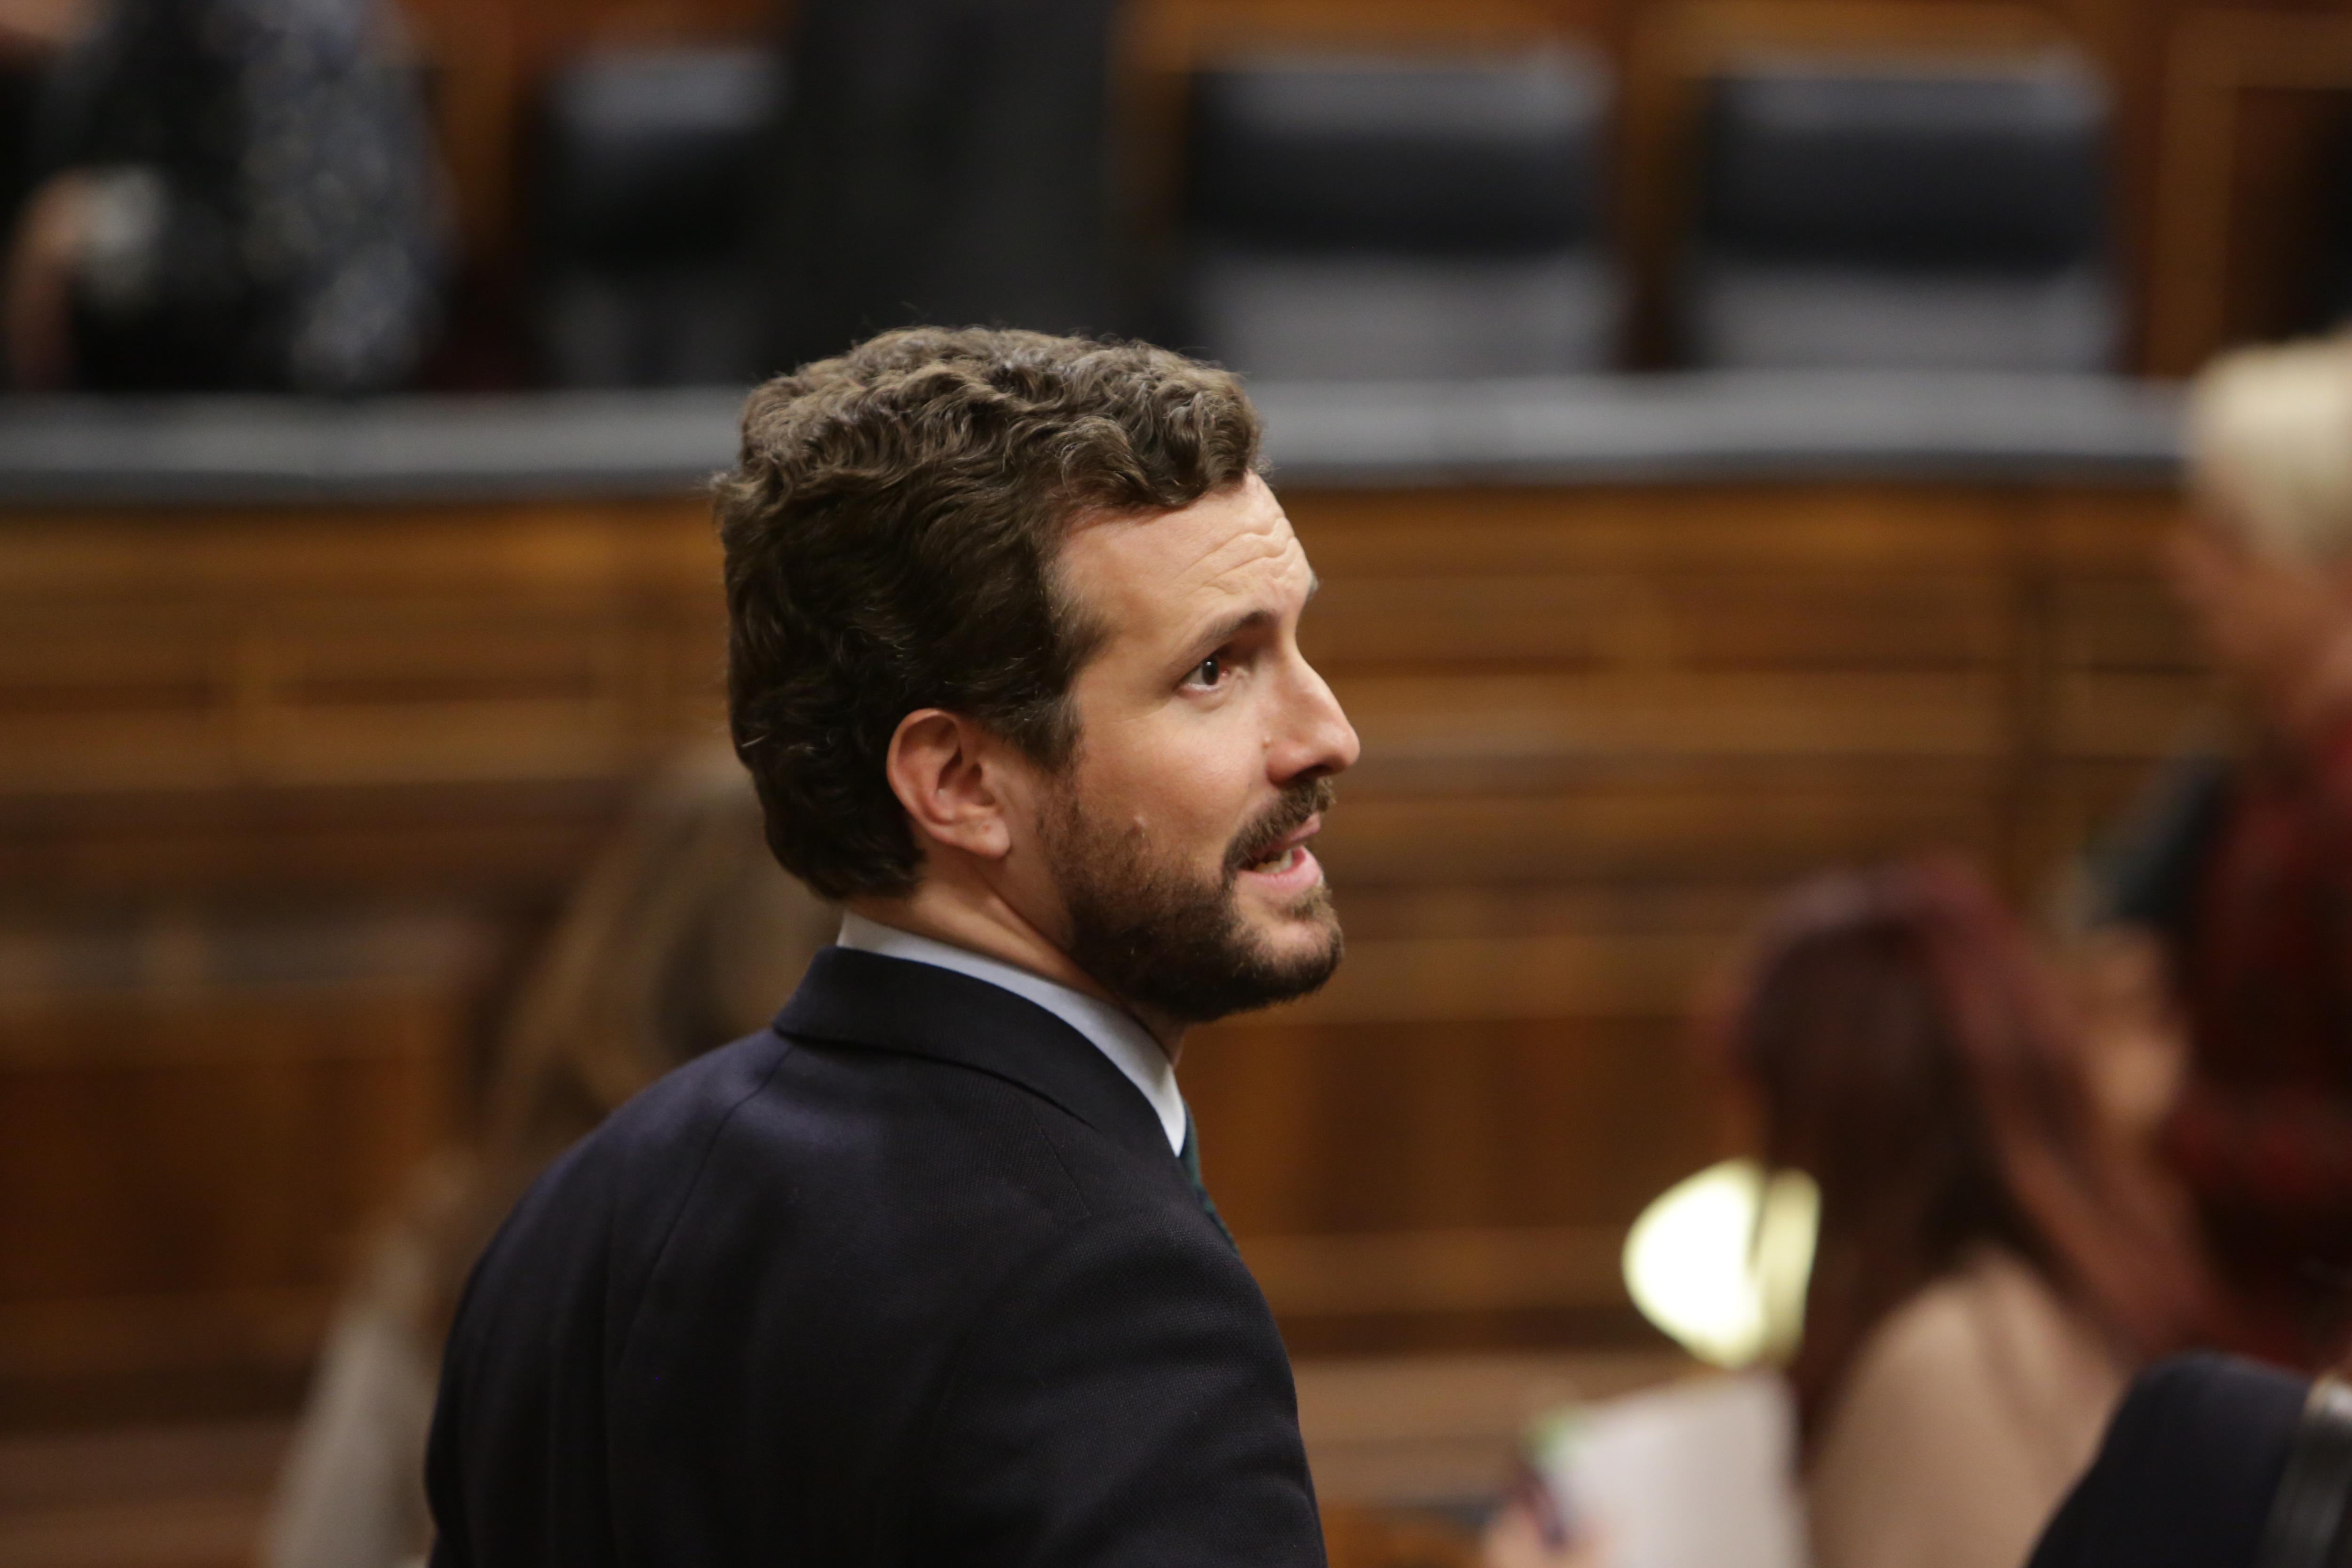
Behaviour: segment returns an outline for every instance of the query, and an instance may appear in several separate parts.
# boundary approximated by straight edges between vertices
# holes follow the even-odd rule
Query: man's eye
[[[1203,659],[1188,673],[1187,684],[1207,687],[1213,687],[1219,683],[1225,670],[1225,662],[1216,656],[1212,656]]]

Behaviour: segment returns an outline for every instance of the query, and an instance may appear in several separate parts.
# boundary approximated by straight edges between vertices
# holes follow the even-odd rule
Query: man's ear
[[[938,709],[924,709],[908,714],[894,731],[886,756],[886,774],[895,795],[908,813],[919,846],[943,845],[983,859],[1003,859],[1012,849],[1013,837],[1002,780],[1003,751],[997,740],[966,717]]]

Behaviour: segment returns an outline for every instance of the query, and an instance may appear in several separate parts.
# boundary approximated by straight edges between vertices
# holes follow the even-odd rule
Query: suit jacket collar
[[[1169,1159],[1168,1137],[1148,1100],[1089,1039],[1055,1015],[1024,997],[984,981],[934,965],[835,946],[819,952],[796,992],[773,1024],[786,1037],[928,1057],[981,1070],[1024,1087],[1141,1155]]]

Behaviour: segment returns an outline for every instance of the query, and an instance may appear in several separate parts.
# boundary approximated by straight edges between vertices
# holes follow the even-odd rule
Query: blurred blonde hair
[[[578,884],[515,1002],[498,1041],[483,1118],[474,1138],[429,1162],[376,1235],[339,1308],[278,1490],[261,1561],[271,1568],[381,1568],[420,1561],[431,1531],[421,1479],[435,1374],[447,1325],[471,1263],[509,1209],[545,1164],[651,1079],[706,1049],[756,1029],[792,990],[810,957],[833,935],[838,914],[782,872],[763,843],[761,813],[746,773],[729,751],[715,749],[683,760],[654,781]]]
[[[2189,445],[2195,485],[2251,544],[2274,558],[2305,564],[2328,563],[2352,554],[2352,333],[2286,344],[2238,350],[2215,360],[2197,377],[2189,400]]]
[[[377,1261],[377,1289],[401,1300],[427,1342],[437,1346],[472,1261],[510,1206],[545,1165],[653,1079],[709,1048],[757,1029],[790,994],[812,956],[833,938],[840,915],[777,867],[764,843],[761,810],[746,773],[730,751],[716,747],[683,757],[656,778],[579,882],[525,981],[498,1041],[478,1131],[469,1147],[447,1151],[421,1172]]]

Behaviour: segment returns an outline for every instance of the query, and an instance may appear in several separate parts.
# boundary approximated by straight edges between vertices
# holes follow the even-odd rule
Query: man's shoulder
[[[626,1100],[575,1149],[573,1158],[593,1163],[616,1162],[632,1165],[698,1157],[707,1142],[769,1086],[793,1048],[772,1026],[706,1053],[671,1070]]]
[[[1036,1239],[1096,1215],[1191,1201],[1173,1154],[1153,1162],[1019,1079],[940,1057],[782,1035],[772,1027],[684,1064],[634,1097],[551,1169],[518,1219],[520,1227],[569,1233],[593,1225],[602,1242],[619,1247],[614,1261],[687,1226],[699,1237],[803,1237],[821,1229],[836,1247],[866,1231],[886,1231],[892,1249],[919,1236],[952,1251],[960,1241],[995,1251],[1024,1231]],[[682,1261],[698,1250],[671,1248]]]

